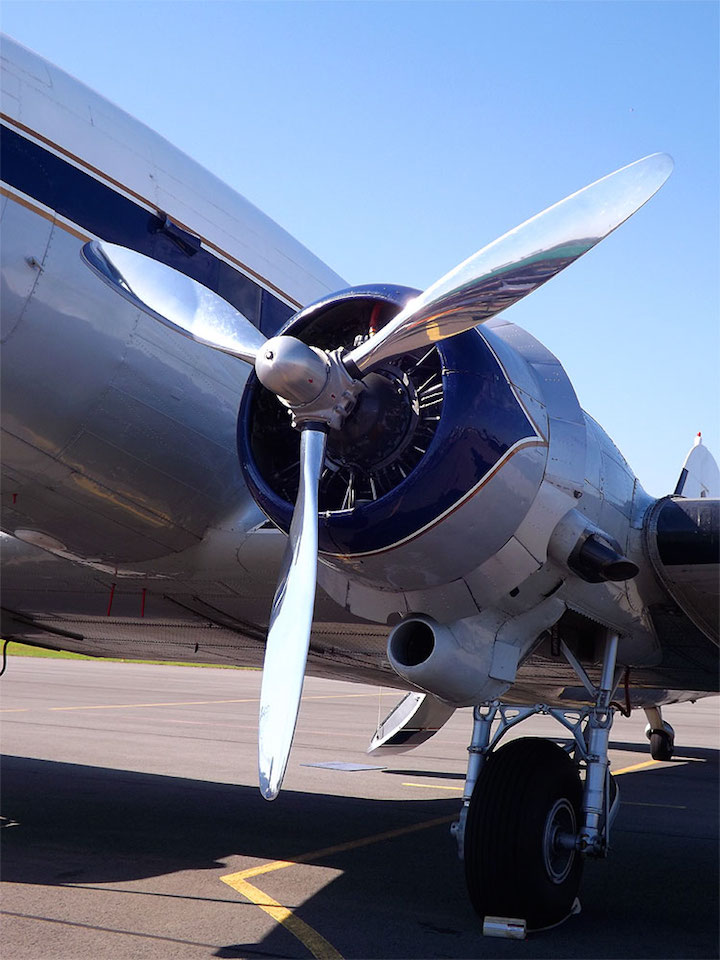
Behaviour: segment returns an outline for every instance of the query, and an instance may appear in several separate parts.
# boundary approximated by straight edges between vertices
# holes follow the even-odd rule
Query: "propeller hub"
[[[290,405],[302,405],[312,402],[320,395],[328,379],[330,370],[330,361],[324,352],[308,345],[293,337],[281,335],[268,340],[258,354],[255,363],[255,371],[260,381],[265,387]]]
[[[396,458],[414,435],[414,428],[419,416],[418,398],[412,383],[406,374],[399,368],[385,368],[369,374],[363,380],[365,389],[358,398],[357,404],[340,431],[331,431],[328,441],[328,457],[339,466],[359,467],[364,470],[379,469]]]

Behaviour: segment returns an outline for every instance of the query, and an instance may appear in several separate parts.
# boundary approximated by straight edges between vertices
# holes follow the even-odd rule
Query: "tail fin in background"
[[[673,495],[691,499],[720,497],[720,470],[713,456],[702,443],[701,433],[697,433],[694,444],[686,458]]]

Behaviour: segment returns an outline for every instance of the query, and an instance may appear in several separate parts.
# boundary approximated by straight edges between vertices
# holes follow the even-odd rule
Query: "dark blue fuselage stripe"
[[[270,337],[295,312],[276,297],[239,271],[204,249],[190,255],[163,231],[164,220],[72,164],[3,124],[0,143],[2,180],[91,233],[107,241],[125,246],[161,261],[204,284],[228,301]]]

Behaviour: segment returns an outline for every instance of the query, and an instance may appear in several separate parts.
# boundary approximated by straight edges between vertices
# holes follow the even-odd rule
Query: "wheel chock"
[[[526,937],[526,922],[524,919],[500,917],[486,916],[483,923],[483,935],[493,937],[524,940]]]

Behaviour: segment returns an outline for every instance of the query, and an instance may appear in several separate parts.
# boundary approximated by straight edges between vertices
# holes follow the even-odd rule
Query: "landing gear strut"
[[[614,633],[606,638],[601,682],[595,686],[564,642],[560,647],[593,699],[590,707],[574,709],[551,708],[546,705],[513,708],[496,701],[476,707],[461,817],[452,827],[465,868],[466,882],[472,904],[480,916],[524,921],[528,930],[537,930],[558,924],[580,908],[576,898],[585,856],[607,856],[610,828],[619,807],[619,796],[608,770],[608,743],[614,712],[610,702],[623,672],[615,669],[618,638]],[[547,740],[528,738],[513,741],[496,750],[499,741],[509,729],[535,713],[552,716],[573,735],[567,749]]]
[[[648,722],[645,733],[650,743],[650,749],[652,758],[659,761],[669,761],[673,757],[675,733],[671,725],[662,720],[661,709],[657,707],[646,707],[645,711]]]

